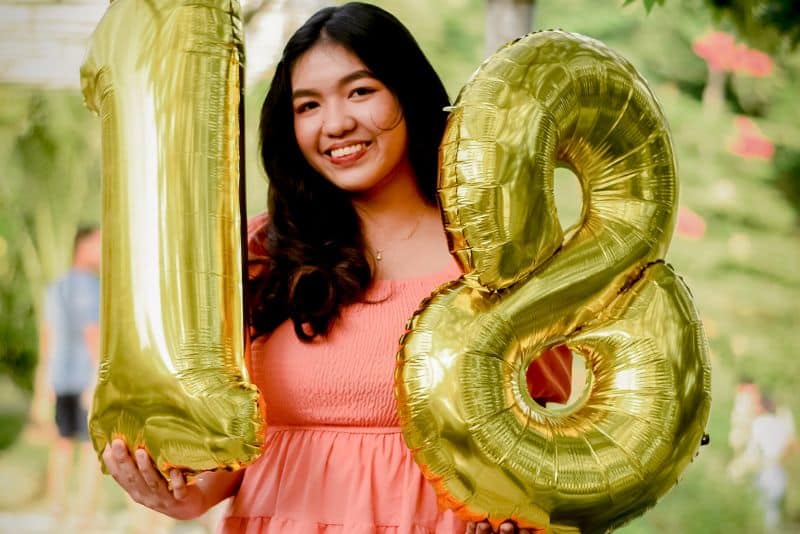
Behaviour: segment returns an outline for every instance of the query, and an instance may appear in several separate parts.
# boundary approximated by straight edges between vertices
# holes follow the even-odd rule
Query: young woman
[[[404,443],[397,419],[393,389],[394,359],[405,323],[420,303],[435,287],[462,274],[450,253],[435,198],[438,146],[445,126],[448,98],[442,83],[407,29],[389,13],[369,4],[351,3],[318,11],[288,41],[264,104],[261,117],[262,157],[269,179],[269,216],[256,217],[250,225],[252,358],[251,378],[264,394],[269,422],[263,457],[241,472],[204,473],[189,487],[179,472],[172,472],[170,490],[141,448],[131,458],[123,442],[115,441],[102,455],[112,475],[136,501],[176,518],[194,518],[222,499],[236,495],[220,530],[225,533],[435,533],[492,532],[488,522],[464,524],[449,511],[438,510],[434,490],[424,479]],[[569,389],[569,374],[552,372],[566,367],[563,354],[541,359],[532,395],[540,400],[563,400]],[[502,524],[499,532],[515,532],[513,523]]]

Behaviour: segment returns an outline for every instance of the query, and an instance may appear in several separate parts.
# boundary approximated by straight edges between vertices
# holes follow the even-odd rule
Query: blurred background
[[[750,435],[751,422],[761,414],[774,412],[790,435],[800,404],[796,383],[800,375],[800,57],[800,5],[794,0],[440,0],[373,1],[394,13],[411,29],[444,80],[452,99],[479,63],[506,40],[530,30],[559,28],[597,38],[626,56],[647,79],[664,108],[672,130],[681,181],[679,217],[668,259],[691,287],[712,349],[713,402],[708,429],[711,438],[676,486],[656,507],[620,530],[630,534],[670,532],[766,532],[758,463],[749,444],[772,437]],[[51,517],[46,491],[49,449],[55,437],[52,393],[48,388],[39,341],[45,287],[69,268],[75,231],[78,225],[100,221],[100,136],[98,119],[83,107],[77,72],[90,34],[108,4],[91,0],[0,0],[0,482],[0,532],[68,532],[72,527]],[[246,32],[247,75],[246,102],[247,207],[250,216],[265,209],[266,178],[256,159],[258,111],[283,42],[308,15],[326,3],[315,0],[247,0],[243,3]],[[203,520],[179,523],[159,518],[129,504],[110,478],[104,476],[93,525],[81,532],[210,532],[217,510]],[[800,457],[795,443],[780,454],[787,481],[775,532],[800,532]],[[568,171],[559,171],[556,182],[560,214],[566,222],[580,213],[579,189]]]

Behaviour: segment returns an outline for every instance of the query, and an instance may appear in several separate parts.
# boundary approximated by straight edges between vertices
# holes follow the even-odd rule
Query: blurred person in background
[[[797,449],[797,440],[794,419],[790,411],[783,407],[777,408],[771,396],[762,393],[761,398],[762,412],[753,419],[751,437],[745,454],[754,459],[757,470],[755,481],[756,487],[761,497],[760,501],[763,509],[765,532],[782,532],[780,528],[783,508],[788,482],[787,472],[785,468],[786,458]]]
[[[70,514],[88,526],[94,515],[101,471],[87,432],[87,413],[95,380],[99,346],[99,272],[101,253],[100,229],[96,226],[86,226],[78,229],[74,239],[72,267],[46,289],[44,323],[41,329],[41,346],[49,364],[49,382],[55,395],[55,418],[58,436],[51,449],[48,470],[47,490],[50,508],[59,520]],[[78,482],[77,503],[73,511],[67,498],[73,478]],[[71,474],[76,450],[80,457],[77,475]]]
[[[758,387],[749,376],[743,376],[737,386],[730,418],[730,429],[728,439],[729,444],[733,452],[733,456],[727,467],[727,472],[731,479],[741,481],[748,472],[752,471],[755,459],[748,455],[753,422],[761,411],[761,395]]]

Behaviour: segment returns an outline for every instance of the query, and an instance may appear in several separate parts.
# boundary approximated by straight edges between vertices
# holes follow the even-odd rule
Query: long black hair
[[[289,317],[293,321],[296,334],[304,341],[325,334],[343,306],[361,300],[372,280],[370,265],[365,253],[365,243],[359,219],[348,193],[337,188],[312,168],[302,155],[296,141],[291,93],[291,72],[298,59],[321,39],[333,41],[353,52],[399,101],[408,132],[408,156],[420,190],[427,202],[435,205],[438,149],[444,131],[449,100],[443,84],[410,32],[391,14],[371,4],[352,2],[341,6],[324,8],[314,14],[287,42],[261,110],[260,133],[261,157],[269,179],[268,203],[269,223],[256,238],[267,252],[264,257],[251,257],[251,263],[262,266],[248,284],[251,324],[255,336],[270,332]]]

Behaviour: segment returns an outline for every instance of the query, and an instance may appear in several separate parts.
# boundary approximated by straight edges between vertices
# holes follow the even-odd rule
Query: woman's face
[[[407,130],[400,106],[394,94],[381,82],[375,78],[361,60],[353,53],[335,42],[320,41],[297,59],[291,75],[292,99],[296,139],[302,153],[311,166],[328,180],[341,189],[355,194],[366,193],[410,168],[407,157]]]

